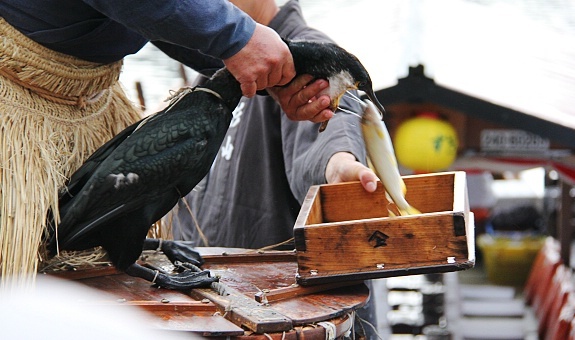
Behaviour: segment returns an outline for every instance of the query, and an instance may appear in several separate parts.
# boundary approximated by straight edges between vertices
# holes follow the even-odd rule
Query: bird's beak
[[[364,91],[369,99],[373,102],[380,114],[380,115],[382,118],[386,111],[385,110],[381,103],[379,102],[375,94],[372,89],[366,89]]]
[[[343,96],[345,93],[345,92],[340,95],[336,97],[331,99],[329,107],[329,109],[333,111],[334,112],[338,109],[340,100]]]

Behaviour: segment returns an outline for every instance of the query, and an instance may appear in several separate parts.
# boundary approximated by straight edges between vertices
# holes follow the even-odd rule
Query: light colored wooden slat
[[[208,299],[218,306],[223,315],[229,320],[235,324],[244,326],[257,333],[267,333],[287,331],[291,330],[293,325],[291,320],[269,306],[259,303],[240,292],[220,282],[212,284],[212,288],[195,289],[190,293],[194,296]]]
[[[280,300],[289,299],[297,297],[325,291],[337,288],[360,284],[364,281],[347,281],[345,282],[340,282],[317,285],[309,287],[303,287],[299,285],[294,285],[271,290],[261,291],[255,294],[255,300],[260,303],[268,303],[275,302]]]

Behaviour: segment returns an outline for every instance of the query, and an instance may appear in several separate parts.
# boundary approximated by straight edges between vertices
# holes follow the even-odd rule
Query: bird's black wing
[[[126,128],[111,139],[94,152],[82,165],[82,166],[75,171],[66,185],[65,189],[60,196],[60,205],[63,206],[74,196],[79,192],[89,179],[93,173],[98,167],[126,138],[130,136],[140,123],[138,122]]]
[[[189,170],[196,164],[203,164],[202,160],[206,151],[207,139],[202,130],[194,127],[198,122],[178,118],[178,112],[171,112],[168,114],[161,114],[136,129],[112,150],[104,151],[102,155],[107,154],[91,172],[84,186],[71,200],[58,230],[61,247],[65,249],[68,243],[87,236],[100,226],[117,217],[140,208],[163,196],[166,191],[175,191],[182,173]],[[198,114],[198,120],[203,116]]]
[[[61,191],[59,195],[59,212],[60,216],[65,216],[67,210],[70,206],[70,202],[82,189],[86,183],[91,177],[93,173],[104,160],[127,138],[131,135],[141,122],[141,120],[123,130],[95,151],[89,158],[85,160],[81,167],[76,170]],[[49,248],[54,249],[54,244],[55,232],[54,227],[55,225],[53,211],[50,209],[47,216],[47,226],[49,226]]]

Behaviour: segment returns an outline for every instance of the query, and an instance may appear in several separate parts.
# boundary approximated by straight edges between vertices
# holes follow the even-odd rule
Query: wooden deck
[[[330,322],[339,336],[350,330],[353,323],[352,312],[366,304],[369,294],[367,287],[361,282],[350,282],[303,287],[297,285],[295,277],[297,270],[296,255],[292,252],[257,252],[241,249],[201,248],[202,255],[207,262],[203,267],[221,278],[213,287],[182,292],[158,288],[146,281],[117,272],[113,267],[105,267],[61,273],[56,276],[68,278],[104,292],[113,297],[111,301],[95,301],[86,303],[97,303],[138,306],[154,316],[154,328],[171,331],[190,332],[208,337],[224,337],[257,339],[286,338],[325,339],[326,328],[318,326],[318,322]],[[171,265],[163,255],[146,251],[143,263],[165,270],[170,270]]]

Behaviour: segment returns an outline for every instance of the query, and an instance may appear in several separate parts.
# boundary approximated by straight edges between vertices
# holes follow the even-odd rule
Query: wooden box
[[[347,281],[417,274],[454,271],[473,268],[475,261],[473,215],[469,210],[465,172],[446,172],[403,177],[407,188],[406,199],[411,205],[420,210],[422,214],[407,216],[389,216],[384,188],[380,182],[375,193],[367,193],[358,182],[313,186],[309,190],[295,224],[294,233],[298,268],[296,279],[302,285]]]

